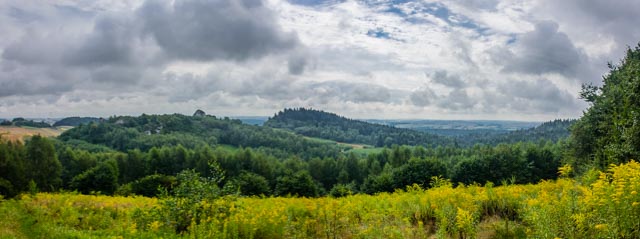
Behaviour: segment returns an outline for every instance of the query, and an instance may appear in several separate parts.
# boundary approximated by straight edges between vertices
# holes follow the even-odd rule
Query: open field
[[[486,185],[453,186],[445,180],[437,180],[432,189],[425,190],[415,186],[399,191],[374,195],[356,195],[337,198],[328,197],[318,198],[248,197],[226,196],[215,200],[191,201],[187,198],[167,199],[155,199],[140,197],[118,197],[81,195],[65,193],[24,195],[19,199],[0,201],[0,218],[12,218],[0,221],[0,238],[175,238],[637,238],[640,232],[640,164],[631,162],[620,166],[613,166],[606,172],[593,172],[580,179],[561,178],[556,181],[546,181],[533,185],[513,185],[494,187],[490,184]],[[571,169],[564,167],[561,172],[566,175]]]
[[[342,145],[340,146],[344,146],[347,148],[352,149],[356,149],[373,148],[373,146],[362,144],[358,144],[339,142],[331,140],[313,137],[303,136],[305,138],[312,141],[324,143]]]
[[[0,136],[5,139],[8,139],[14,141],[23,141],[26,137],[30,137],[34,135],[40,135],[46,137],[54,137],[58,136],[63,132],[71,128],[67,126],[63,127],[51,128],[38,128],[28,127],[6,126],[0,126]]]

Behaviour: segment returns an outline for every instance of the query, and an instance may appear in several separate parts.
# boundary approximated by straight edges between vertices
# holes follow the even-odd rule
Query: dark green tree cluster
[[[573,163],[579,168],[596,167],[602,169],[613,163],[621,163],[640,158],[640,45],[628,49],[624,58],[618,65],[609,64],[610,72],[604,77],[602,86],[584,85],[581,94],[581,98],[587,101],[590,105],[584,114],[572,128],[571,132]]]
[[[21,142],[14,142],[6,141],[0,138],[0,194],[6,197],[12,197],[23,191],[29,190],[50,191],[55,191],[61,186],[62,180],[61,181],[62,166],[57,157],[56,151],[51,140],[35,135],[23,145]]]
[[[63,133],[58,139],[67,142],[77,140],[97,145],[102,145],[120,151],[135,149],[146,151],[154,147],[173,146],[182,145],[188,148],[196,148],[205,145],[212,145],[223,144],[240,147],[263,148],[281,156],[295,154],[306,158],[316,156],[322,157],[327,156],[336,156],[342,148],[335,144],[313,141],[292,133],[265,127],[243,124],[239,121],[226,118],[222,119],[207,115],[203,116],[187,116],[174,114],[172,115],[144,115],[137,117],[122,116],[109,118],[106,122],[81,125]]]
[[[5,126],[11,126],[26,127],[45,128],[49,128],[52,126],[51,125],[43,121],[39,122],[37,122],[33,120],[27,120],[23,118],[19,117],[15,118],[11,121],[9,121],[5,120],[0,123],[0,125]]]
[[[64,133],[55,141],[36,136],[25,144],[4,142],[1,151],[3,195],[14,195],[27,189],[30,180],[41,190],[48,191],[59,189],[78,191],[82,193],[157,195],[160,187],[170,192],[180,183],[176,176],[186,171],[192,171],[205,179],[219,174],[211,170],[213,165],[226,176],[215,184],[224,192],[250,196],[265,195],[312,197],[322,195],[346,196],[355,193],[388,192],[415,184],[429,188],[434,177],[449,178],[455,183],[477,183],[511,181],[518,183],[526,183],[555,178],[565,141],[555,144],[551,142],[504,144],[493,146],[458,147],[450,144],[443,146],[393,146],[382,149],[379,153],[356,154],[335,143],[313,140],[283,130],[242,124],[238,120],[222,119],[207,115],[186,116],[185,115],[143,115],[139,117],[112,117],[107,120],[82,124]],[[310,111],[309,117],[328,117],[331,121],[338,116],[309,110],[296,110],[294,114]],[[389,130],[391,137],[404,137],[401,130],[385,126],[375,125],[386,129],[381,131],[370,131],[382,134]],[[59,165],[34,169],[28,165]],[[351,125],[359,125],[359,121],[343,120]]]
[[[556,119],[556,120],[545,122],[538,126],[527,129],[523,129],[505,133],[497,133],[487,132],[463,135],[455,137],[456,142],[461,146],[469,147],[477,144],[496,145],[504,143],[511,144],[519,142],[537,142],[541,140],[548,140],[556,142],[562,139],[566,139],[570,134],[570,128],[577,120],[570,120]]]
[[[452,176],[452,181],[466,184],[491,182],[498,183],[507,180],[511,183],[536,183],[543,179],[553,179],[557,178],[557,170],[561,163],[562,151],[558,145],[547,144],[541,145],[519,143],[517,144],[501,144],[495,147],[477,147],[473,149],[470,157],[462,158],[453,168]]]
[[[544,143],[535,144],[531,143],[503,144],[496,146],[478,146],[471,148],[445,147],[432,148],[397,146],[384,149],[380,152],[359,156],[353,153],[340,154],[336,157],[314,157],[306,160],[293,154],[285,158],[279,158],[265,151],[246,148],[231,150],[221,147],[212,148],[206,145],[191,149],[181,145],[175,146],[154,147],[145,152],[137,149],[121,152],[92,152],[72,148],[59,141],[57,151],[50,140],[35,136],[25,147],[18,143],[4,142],[1,147],[3,180],[1,182],[3,195],[12,195],[25,190],[29,180],[33,180],[41,191],[50,191],[58,189],[74,190],[83,193],[158,195],[160,187],[170,191],[179,183],[175,175],[190,170],[205,178],[222,174],[226,176],[215,185],[227,192],[250,196],[260,195],[295,196],[311,197],[329,194],[336,196],[341,196],[357,193],[389,192],[416,184],[428,189],[434,177],[450,178],[456,183],[485,183],[490,181],[497,183],[508,180],[518,183],[530,183],[555,178],[562,152],[560,144]],[[51,166],[27,169],[28,162],[39,165]],[[213,165],[217,166],[221,174],[211,170]],[[21,161],[14,158],[29,159]]]
[[[397,145],[420,145],[430,147],[449,145],[453,145],[453,140],[447,137],[406,129],[396,128],[388,125],[376,124],[345,118],[332,113],[312,109],[300,108],[294,109],[285,109],[269,119],[264,125],[270,127],[288,129],[298,134],[307,136],[333,140],[340,142],[373,145],[379,147]]]
[[[53,125],[54,127],[65,126],[78,126],[82,124],[88,124],[94,122],[99,122],[101,118],[89,117],[67,117],[55,122]]]

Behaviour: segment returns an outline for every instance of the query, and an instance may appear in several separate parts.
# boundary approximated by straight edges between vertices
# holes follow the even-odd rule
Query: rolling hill
[[[396,145],[419,145],[429,147],[453,145],[454,141],[450,138],[432,134],[380,124],[376,124],[358,120],[350,119],[331,113],[312,109],[298,108],[296,109],[285,109],[269,119],[264,125],[269,127],[286,129],[301,135],[332,140],[345,143],[350,143],[372,145],[378,147]]]

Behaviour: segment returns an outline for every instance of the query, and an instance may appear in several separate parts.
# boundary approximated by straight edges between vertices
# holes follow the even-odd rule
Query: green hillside
[[[396,128],[391,126],[370,123],[362,121],[350,119],[331,113],[312,109],[300,108],[295,109],[285,109],[268,120],[264,125],[270,127],[287,129],[298,134],[307,136],[333,140],[339,142],[371,145],[379,147],[395,145],[419,145],[429,147],[453,145],[453,140],[450,138],[407,129]]]

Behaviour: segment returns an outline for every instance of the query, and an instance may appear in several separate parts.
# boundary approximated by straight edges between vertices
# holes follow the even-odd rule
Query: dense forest
[[[397,145],[420,145],[430,147],[452,145],[454,141],[449,138],[407,129],[401,129],[385,125],[369,123],[362,121],[345,118],[332,113],[312,109],[300,108],[295,109],[285,109],[267,120],[264,125],[270,127],[288,129],[298,134],[307,136],[333,140],[340,142],[371,145],[379,147]]]
[[[551,121],[542,123],[541,125],[531,128],[518,130],[505,133],[485,133],[464,135],[455,137],[456,141],[459,145],[468,146],[472,146],[476,144],[497,145],[503,143],[532,142],[537,142],[541,140],[548,140],[555,142],[569,136],[571,127],[577,120],[564,120],[558,119]]]
[[[318,196],[328,194],[391,192],[395,189],[415,184],[428,188],[432,177],[445,177],[461,183],[484,183],[488,181],[499,183],[506,180],[513,183],[535,183],[542,179],[553,179],[560,164],[560,145],[548,142],[544,144],[521,143],[495,146],[478,146],[467,149],[452,147],[429,148],[396,146],[360,158],[352,153],[335,157],[315,157],[305,160],[294,155],[286,158],[276,157],[264,151],[242,148],[231,150],[222,147],[212,148],[206,145],[186,149],[183,145],[155,147],[145,151],[134,149],[125,151],[93,152],[74,148],[62,141],[56,141],[36,136],[25,144],[6,142],[0,143],[2,178],[1,191],[3,195],[14,195],[31,187],[28,183],[33,182],[39,191],[54,191],[59,189],[74,190],[84,193],[100,192],[104,194],[134,194],[154,196],[159,185],[171,188],[176,182],[176,175],[185,170],[193,170],[203,177],[212,177],[212,166],[223,171],[226,179],[220,181],[218,186],[233,192],[240,191],[242,195],[279,195]],[[45,169],[49,171],[28,176],[27,172],[40,172],[35,169]]]
[[[179,183],[177,177],[181,172],[190,171],[206,178],[223,175],[215,184],[227,193],[238,193],[242,195],[268,195],[281,196],[292,195],[312,197],[326,195],[338,196],[359,193],[389,192],[415,184],[427,188],[432,182],[432,178],[448,178],[454,183],[466,184],[491,182],[498,183],[534,183],[544,179],[554,179],[568,143],[559,137],[573,121],[559,120],[542,124],[535,128],[508,133],[493,141],[487,141],[488,137],[469,137],[469,141],[456,145],[459,139],[348,119],[326,112],[301,108],[284,110],[271,119],[263,126],[248,125],[236,120],[208,115],[201,111],[191,116],[177,114],[163,115],[120,116],[98,121],[88,118],[66,118],[65,122],[78,125],[54,139],[35,137],[25,143],[3,141],[0,150],[2,177],[0,192],[6,196],[13,196],[22,191],[34,190],[43,191],[70,190],[88,194],[92,193],[153,196],[159,193],[158,187],[170,190]],[[375,143],[386,147],[364,154],[351,153],[349,146],[315,138],[321,138],[354,143]],[[49,168],[45,177],[37,177],[25,172],[36,172],[39,167]],[[286,131],[272,127],[287,127]],[[484,140],[485,144],[470,144]]]
[[[88,124],[92,122],[98,122],[102,119],[99,118],[91,117],[67,117],[55,122],[53,125],[54,127],[65,126],[78,126],[82,124]]]
[[[45,122],[39,122],[32,120],[27,120],[23,118],[19,117],[10,121],[6,120],[4,120],[0,122],[0,126],[11,126],[26,127],[43,128],[47,128],[51,127],[51,125]]]
[[[227,145],[238,147],[250,147],[269,152],[280,157],[284,157],[294,154],[304,158],[317,157],[336,157],[342,148],[337,145],[306,139],[299,135],[276,129],[251,125],[242,124],[240,120],[229,119],[206,115],[202,116],[187,116],[178,114],[166,115],[142,115],[138,117],[125,116],[112,117],[103,122],[80,125],[58,136],[61,141],[74,143],[91,147],[95,145],[105,146],[114,150],[123,151],[135,149],[146,151],[154,147],[173,146],[181,145],[191,149],[204,146]]]
[[[301,135],[333,140],[340,142],[373,145],[379,147],[397,145],[419,145],[428,147],[456,145],[466,147],[470,147],[477,144],[492,145],[497,145],[501,143],[536,142],[543,140],[549,140],[555,142],[570,135],[569,128],[576,120],[557,120],[545,122],[538,126],[531,128],[502,133],[498,133],[490,131],[481,131],[477,133],[447,136],[437,135],[424,132],[350,119],[331,113],[318,110],[302,108],[285,109],[267,120],[265,126],[286,129]]]
[[[192,116],[174,115],[144,115],[137,117],[113,117],[102,121],[79,125],[65,132],[56,139],[35,137],[24,144],[17,142],[1,142],[0,157],[3,172],[1,189],[2,195],[11,196],[25,190],[54,191],[61,189],[88,193],[155,196],[159,186],[169,190],[178,183],[176,176],[181,172],[191,170],[203,177],[212,177],[222,172],[225,176],[216,185],[230,193],[238,192],[242,195],[311,196],[388,192],[414,184],[429,187],[433,177],[450,178],[455,183],[479,183],[492,182],[533,183],[543,179],[554,179],[562,154],[563,140],[558,143],[541,140],[535,143],[519,143],[468,147],[464,148],[446,144],[435,147],[409,146],[391,146],[369,154],[357,154],[345,151],[349,148],[340,144],[311,139],[283,130],[243,124],[238,120],[222,119],[202,113]],[[39,167],[51,169],[43,179],[25,173],[34,172]]]

